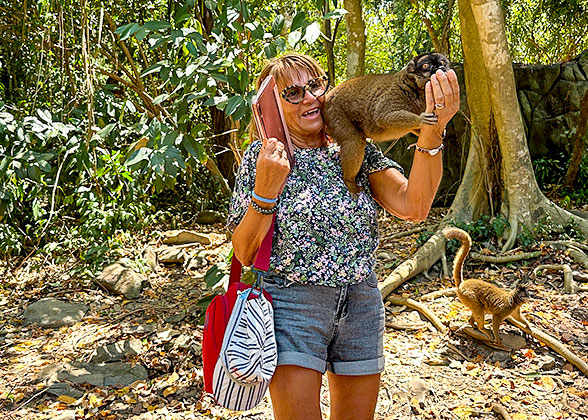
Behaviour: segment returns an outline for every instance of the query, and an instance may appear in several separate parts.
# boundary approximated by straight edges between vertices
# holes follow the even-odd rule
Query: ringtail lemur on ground
[[[473,311],[469,319],[470,325],[483,333],[491,339],[490,331],[484,328],[484,318],[486,313],[492,314],[492,329],[494,341],[501,345],[501,339],[499,335],[499,327],[509,315],[526,326],[530,327],[528,322],[520,312],[521,305],[527,301],[529,296],[526,286],[519,283],[514,290],[507,291],[483,280],[473,279],[463,280],[463,265],[471,247],[471,238],[465,231],[454,227],[446,227],[442,232],[447,239],[459,239],[460,245],[454,260],[453,275],[459,300]]]

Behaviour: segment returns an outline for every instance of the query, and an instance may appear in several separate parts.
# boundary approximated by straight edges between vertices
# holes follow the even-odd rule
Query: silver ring
[[[443,104],[436,103],[435,106],[436,109],[442,109],[446,106]]]

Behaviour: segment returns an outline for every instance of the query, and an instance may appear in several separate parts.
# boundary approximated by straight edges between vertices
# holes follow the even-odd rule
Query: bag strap
[[[269,263],[272,245],[276,214],[274,212],[271,224],[269,229],[259,248],[254,264],[254,268],[257,270],[267,272],[269,268]],[[241,277],[242,265],[233,253],[231,265],[229,281],[229,285],[236,282],[240,282]]]

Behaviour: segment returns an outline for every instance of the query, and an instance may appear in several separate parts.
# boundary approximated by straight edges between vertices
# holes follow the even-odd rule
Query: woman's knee
[[[314,370],[292,365],[282,365],[277,367],[269,387],[275,418],[277,420],[318,420],[322,419],[320,407],[320,391],[322,380],[322,374]]]

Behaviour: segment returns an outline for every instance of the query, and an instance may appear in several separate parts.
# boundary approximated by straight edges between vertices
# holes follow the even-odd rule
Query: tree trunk
[[[347,42],[347,79],[363,75],[365,71],[365,46],[366,44],[365,29],[362,13],[361,0],[344,0],[344,7],[348,12],[346,16]]]
[[[572,186],[576,179],[579,168],[582,160],[583,154],[586,148],[586,144],[583,138],[587,131],[588,113],[588,90],[587,90],[582,100],[580,114],[576,131],[573,140],[573,148],[570,162],[566,176],[563,184],[567,186]]]
[[[503,247],[503,252],[512,248],[518,235],[525,226],[532,231],[533,226],[548,215],[556,228],[566,225],[574,218],[582,231],[588,233],[588,221],[577,218],[547,200],[539,189],[533,170],[516,93],[514,75],[506,38],[502,11],[499,0],[459,0],[467,90],[472,119],[472,144],[464,178],[467,182],[473,176],[472,184],[460,186],[460,190],[468,189],[470,196],[469,204],[462,202],[466,191],[459,191],[452,209],[452,214],[464,216],[463,209],[485,210],[480,204],[480,195],[473,202],[470,194],[478,194],[482,191],[492,192],[497,181],[501,184],[500,208],[502,214],[511,222],[507,240]],[[489,162],[483,156],[494,156],[492,152],[495,142],[492,125],[494,119],[500,155],[500,170],[494,178],[491,165],[496,166],[496,161]],[[491,168],[486,175],[475,173],[479,168]],[[491,197],[488,204],[497,203],[498,197]],[[478,141],[482,143],[481,147],[475,147]],[[475,216],[477,212],[471,211],[471,217]],[[479,149],[486,153],[479,153]]]
[[[334,50],[334,44],[335,38],[333,35],[331,28],[331,19],[325,19],[323,25],[323,30],[326,37],[324,41],[327,58],[327,72],[330,80],[333,84],[335,80],[335,73]],[[329,2],[328,0],[324,2],[323,15],[326,15],[329,11]],[[335,28],[338,26],[336,24]]]

